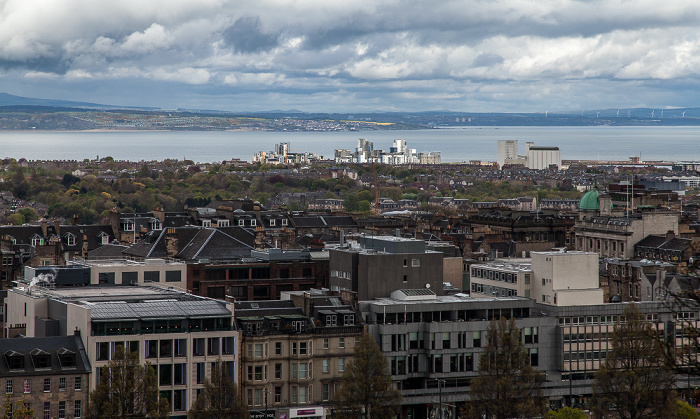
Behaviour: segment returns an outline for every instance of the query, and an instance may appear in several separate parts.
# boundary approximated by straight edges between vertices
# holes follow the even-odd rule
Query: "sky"
[[[700,2],[696,0],[437,0],[147,0],[0,0],[0,92],[28,97],[82,101],[114,105],[235,111],[298,110],[309,112],[349,112],[449,110],[462,112],[528,112],[639,107],[664,108],[700,106]]]

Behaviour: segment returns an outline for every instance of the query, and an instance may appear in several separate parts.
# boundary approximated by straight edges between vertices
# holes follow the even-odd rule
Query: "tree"
[[[14,404],[10,402],[10,394],[6,394],[5,401],[2,414],[1,419],[30,419],[34,418],[34,411],[30,408],[28,403],[25,400],[23,396],[21,399],[15,401]]]
[[[332,401],[334,412],[334,417],[353,419],[359,418],[374,419],[394,418],[399,412],[402,397],[399,391],[395,389],[391,380],[388,361],[381,351],[373,338],[365,332],[355,348],[354,357],[348,364],[343,375],[343,380]]]
[[[509,418],[538,417],[544,415],[547,410],[547,401],[542,392],[542,384],[545,378],[543,374],[530,365],[529,358],[521,339],[520,331],[517,327],[513,318],[507,320],[503,316],[498,320],[492,320],[486,332],[486,345],[480,356],[478,376],[472,381],[470,394],[471,400],[465,412],[469,417],[476,418],[486,417],[500,419]]]
[[[686,402],[679,399],[676,400],[677,405],[676,418],[679,419],[698,419],[698,414],[693,407]]]
[[[604,363],[596,373],[593,388],[592,409],[598,414],[609,418],[632,419],[655,418],[674,418],[677,407],[676,396],[674,389],[675,377],[673,370],[666,367],[663,347],[658,338],[658,333],[646,319],[645,314],[639,311],[633,303],[624,310],[624,319],[615,328],[610,341],[610,349]]]
[[[556,411],[550,410],[545,417],[545,419],[585,419],[589,418],[588,414],[578,408],[564,407]]]
[[[212,368],[211,376],[204,381],[202,391],[197,397],[188,413],[188,417],[194,419],[218,418],[221,419],[248,419],[250,416],[247,408],[239,394],[238,389],[231,376],[227,373],[225,364],[219,359]]]
[[[168,401],[159,395],[155,369],[148,363],[144,365],[139,364],[138,352],[126,351],[121,345],[116,348],[113,358],[109,363],[107,367],[103,368],[99,383],[91,393],[86,417],[91,418],[126,418],[130,417],[153,418],[164,418],[169,416],[170,408]]]

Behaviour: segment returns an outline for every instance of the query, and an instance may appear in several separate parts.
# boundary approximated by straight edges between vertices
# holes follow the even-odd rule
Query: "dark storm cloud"
[[[252,53],[266,51],[278,45],[278,35],[274,34],[264,33],[261,28],[260,18],[247,16],[239,19],[232,25],[223,31],[223,38],[227,45],[233,47],[237,52],[248,53]]]

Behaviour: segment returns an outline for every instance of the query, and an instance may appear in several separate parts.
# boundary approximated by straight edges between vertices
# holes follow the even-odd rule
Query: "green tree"
[[[624,319],[615,328],[610,341],[610,349],[604,363],[595,374],[592,403],[593,411],[608,418],[630,419],[659,418],[674,418],[677,408],[676,395],[674,390],[675,376],[674,371],[666,366],[662,344],[658,339],[658,333],[646,319],[645,314],[640,311],[631,303],[624,311]]]
[[[168,401],[159,396],[156,373],[150,363],[141,366],[137,352],[127,351],[121,345],[116,348],[113,358],[106,367],[102,369],[99,384],[90,394],[90,401],[85,417],[94,419],[135,417],[146,418],[165,418],[169,416],[170,408]]]
[[[545,419],[586,419],[589,417],[586,413],[581,410],[577,408],[564,407],[556,411],[551,410],[546,414]]]
[[[34,419],[34,411],[30,408],[28,404],[23,397],[11,404],[10,398],[10,394],[6,394],[5,401],[3,408],[1,419]]]
[[[220,359],[212,368],[211,375],[204,381],[202,391],[197,397],[188,413],[188,417],[194,419],[206,419],[210,418],[227,419],[248,419],[250,416],[247,408],[240,396],[238,389],[231,376],[227,373],[225,365]]]
[[[375,341],[369,334],[364,333],[355,349],[354,358],[348,364],[343,375],[343,380],[340,387],[333,397],[332,403],[334,410],[334,417],[352,419],[360,418],[373,419],[382,419],[395,418],[399,411],[402,397],[399,391],[395,389],[391,380],[388,363]]]
[[[530,365],[529,358],[521,339],[520,331],[517,327],[513,318],[507,319],[502,317],[498,320],[492,320],[486,332],[486,345],[480,356],[478,376],[472,381],[470,394],[471,400],[466,410],[468,417],[477,418],[485,417],[494,419],[537,417],[544,415],[547,410],[547,401],[542,392],[542,384],[545,378],[543,374]]]
[[[677,405],[676,418],[679,419],[698,419],[698,414],[693,407],[686,402],[679,399],[676,400]]]

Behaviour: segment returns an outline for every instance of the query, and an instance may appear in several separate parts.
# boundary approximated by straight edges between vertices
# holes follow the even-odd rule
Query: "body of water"
[[[700,160],[700,127],[477,127],[408,131],[326,132],[193,131],[142,131],[36,132],[32,131],[0,132],[0,156],[33,160],[78,160],[109,156],[117,160],[162,160],[167,158],[188,159],[198,162],[213,162],[237,158],[250,161],[255,152],[272,150],[276,143],[289,142],[294,152],[309,151],[328,158],[334,157],[334,149],[355,149],[359,137],[374,142],[374,148],[388,151],[394,139],[405,139],[409,147],[420,151],[441,151],[443,162],[456,162],[473,160],[496,161],[496,140],[519,140],[520,154],[524,154],[525,142],[531,141],[540,146],[558,146],[563,159],[624,160],[631,156],[641,156],[642,160]]]

